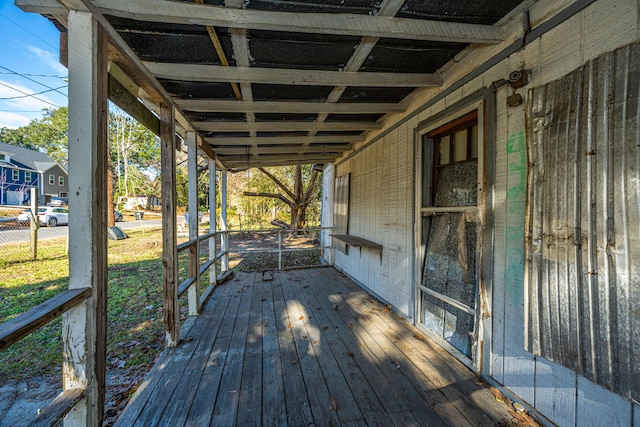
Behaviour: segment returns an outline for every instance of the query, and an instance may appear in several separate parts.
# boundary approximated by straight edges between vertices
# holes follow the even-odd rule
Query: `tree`
[[[58,162],[65,162],[68,158],[68,109],[65,107],[56,109],[45,109],[43,117],[39,119],[34,119],[27,125],[16,129],[0,128],[0,140],[7,143],[38,151],[45,152],[49,157]]]
[[[160,146],[158,138],[151,132],[113,104],[110,104],[109,123],[109,129],[111,170],[114,176],[115,193],[119,196],[135,196],[142,192],[149,197],[151,191],[155,195],[153,182],[160,175]]]
[[[247,191],[243,193],[245,196],[256,197],[266,197],[280,200],[288,206],[290,214],[290,227],[298,229],[302,229],[306,227],[307,214],[307,209],[310,204],[319,194],[319,187],[317,183],[318,171],[313,164],[304,166],[297,165],[292,167],[280,168],[258,168],[259,171],[276,185],[280,192],[270,192],[266,191],[252,192]],[[308,182],[305,190],[304,186],[304,182]]]

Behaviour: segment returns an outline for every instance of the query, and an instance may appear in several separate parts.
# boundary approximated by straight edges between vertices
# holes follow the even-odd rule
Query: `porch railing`
[[[24,313],[0,325],[0,352],[59,317],[64,313],[77,307],[85,302],[91,295],[92,291],[90,287],[86,287],[67,290]],[[40,412],[31,425],[38,426],[50,426],[58,424],[85,395],[85,389],[77,388],[64,391],[59,395]]]
[[[177,246],[177,253],[187,252],[186,278],[178,284],[178,299],[191,290],[188,306],[190,314],[197,314],[201,307],[212,294],[216,286],[231,276],[233,271],[229,269],[229,253],[249,253],[262,252],[278,254],[278,269],[283,269],[283,253],[316,250],[322,251],[332,247],[319,245],[309,248],[287,248],[284,244],[283,236],[290,233],[321,232],[330,228],[322,227],[305,229],[234,230],[225,230],[201,235],[196,239],[185,242]],[[0,352],[71,310],[80,306],[92,296],[92,289],[88,287],[67,290],[9,321],[0,324]],[[64,391],[39,412],[31,425],[42,426],[55,426],[85,397],[87,390],[80,388],[75,388]],[[255,234],[266,234],[277,235],[277,248],[229,249],[230,235],[248,232]],[[198,254],[197,246],[204,241],[209,241],[209,258],[201,264]],[[200,296],[193,292],[200,280],[208,271],[209,275],[209,286]],[[220,251],[216,241],[220,235]]]
[[[289,267],[283,266],[283,254],[288,253],[315,251],[323,251],[332,247],[319,245],[305,248],[286,247],[286,243],[283,237],[287,235],[314,233],[318,233],[318,241],[321,241],[320,236],[321,232],[327,230],[331,231],[332,227],[314,227],[316,228],[292,229],[282,229],[284,228],[272,229],[244,230],[232,230],[220,231],[219,233],[227,237],[227,245],[225,253],[251,254],[254,253],[272,253],[277,254],[278,262],[277,267],[278,271]],[[228,238],[234,235],[240,235],[242,234],[251,234],[276,236],[277,247],[264,247],[249,249],[242,249],[233,245],[234,239]],[[323,265],[319,263],[302,266],[305,267],[313,267]]]

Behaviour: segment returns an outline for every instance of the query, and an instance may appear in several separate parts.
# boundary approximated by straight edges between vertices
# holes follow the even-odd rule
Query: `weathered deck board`
[[[287,272],[274,272],[272,281],[264,282],[261,274],[243,274],[219,288],[188,332],[183,343],[163,354],[118,421],[117,426],[144,425],[188,426],[276,426],[323,425],[350,426],[493,425],[495,421],[509,417],[506,407],[496,403],[493,395],[477,381],[473,373],[426,338],[417,330],[331,267]]]

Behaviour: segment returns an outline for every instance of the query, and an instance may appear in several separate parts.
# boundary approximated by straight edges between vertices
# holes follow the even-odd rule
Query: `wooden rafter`
[[[328,153],[337,154],[350,148],[352,144],[314,144],[306,146],[293,146],[289,145],[272,147],[274,146],[256,148],[251,146],[235,146],[231,147],[225,146],[210,146],[215,150],[218,155],[229,155],[256,154],[259,149],[259,155],[268,154],[280,154],[303,153]]]
[[[207,24],[205,27],[214,47],[215,50],[223,66],[228,67],[229,63],[227,59],[214,27]],[[242,99],[242,96],[238,87],[237,83],[234,81],[230,81],[234,93],[238,99]],[[199,4],[204,4],[204,0],[193,0]]]
[[[367,15],[277,12],[243,9],[235,9],[224,7],[163,0],[94,0],[94,4],[105,14],[143,21],[216,26],[223,27],[279,31],[378,37],[468,43],[499,43],[504,40],[504,30],[499,26],[470,24]]]
[[[311,137],[305,136],[284,136],[262,137],[224,137],[204,138],[206,142],[212,145],[249,145],[253,144],[264,145],[270,145],[314,143],[326,144],[335,143],[350,143],[363,141],[363,137],[359,135],[324,135]]]
[[[242,122],[220,121],[197,121],[192,123],[196,129],[203,132],[272,132],[303,131],[338,131],[361,130],[374,130],[382,128],[382,124],[375,122],[320,122],[288,121],[256,122],[252,123]]]
[[[405,111],[406,107],[400,104],[392,103],[339,103],[331,104],[318,102],[256,101],[237,101],[206,99],[191,99],[187,100],[176,100],[177,104],[183,109],[189,111],[202,111],[206,112],[213,111],[235,112],[242,113],[250,112],[277,113],[321,113],[321,112],[341,114],[363,114],[376,113],[399,112]]]
[[[420,87],[437,86],[441,83],[437,74],[405,73],[389,73],[369,72],[365,73],[332,71],[245,67],[238,66],[234,67],[210,65],[145,62],[146,67],[158,78],[203,82],[231,82],[269,84],[296,85],[358,86],[373,87]]]

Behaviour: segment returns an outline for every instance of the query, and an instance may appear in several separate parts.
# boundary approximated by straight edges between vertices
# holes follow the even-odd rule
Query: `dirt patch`
[[[47,377],[39,377],[21,381],[11,380],[5,382],[0,388],[0,427],[24,427],[29,426],[40,410],[48,405],[56,396],[62,392],[62,385],[60,376],[49,376]],[[103,426],[112,426],[136,390],[143,380],[149,369],[149,366],[141,368],[135,368],[120,370],[111,370],[107,372],[105,395],[105,414]]]

